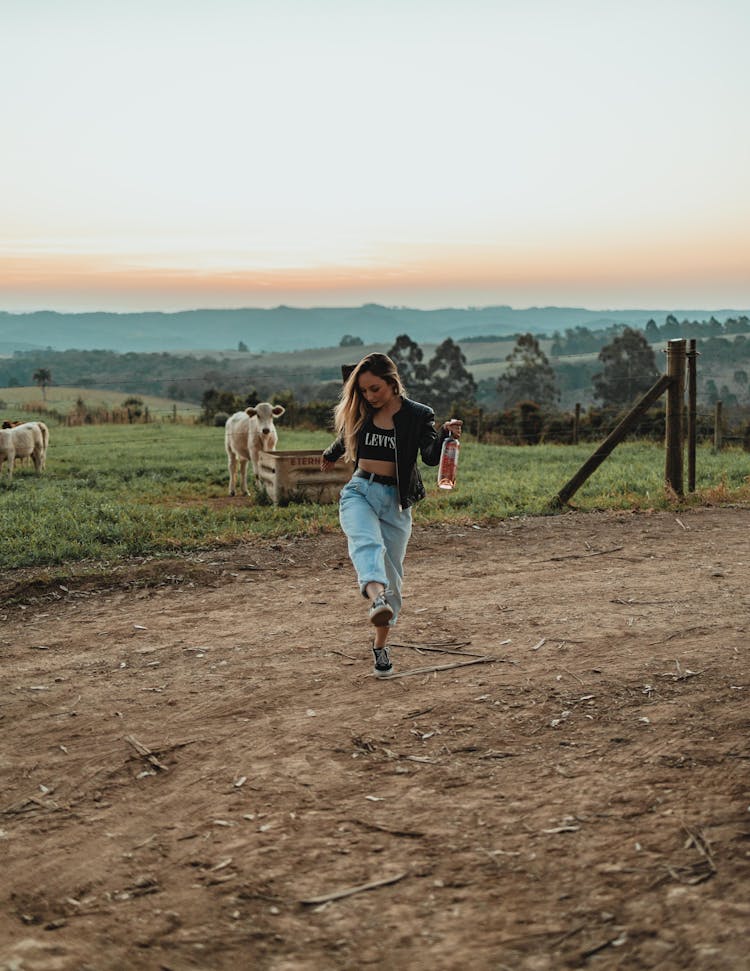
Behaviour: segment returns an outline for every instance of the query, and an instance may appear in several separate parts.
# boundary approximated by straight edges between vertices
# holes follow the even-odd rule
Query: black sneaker
[[[374,675],[379,678],[389,678],[393,673],[393,667],[387,647],[381,648],[373,648],[374,660]]]
[[[370,621],[375,627],[387,626],[394,613],[393,609],[387,601],[384,594],[380,594],[373,602],[369,609],[368,614]]]

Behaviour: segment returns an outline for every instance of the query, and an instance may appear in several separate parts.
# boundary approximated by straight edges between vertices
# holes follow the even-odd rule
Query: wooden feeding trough
[[[304,450],[283,450],[268,452],[261,452],[259,464],[259,482],[275,505],[283,505],[296,501],[310,501],[320,503],[337,502],[342,486],[352,477],[353,463],[339,460],[330,471],[324,472],[320,470],[321,450]]]

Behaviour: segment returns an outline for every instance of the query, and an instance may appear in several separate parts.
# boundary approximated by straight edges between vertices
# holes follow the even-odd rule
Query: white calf
[[[2,423],[2,429],[10,429],[18,427],[25,424],[34,424],[38,425],[42,436],[42,461],[41,468],[44,469],[46,462],[46,455],[49,439],[49,432],[48,427],[43,421],[29,422],[28,423],[16,420],[4,420]],[[24,464],[27,462],[31,465],[32,458],[32,454],[26,454],[22,456],[17,455],[20,464]],[[0,461],[0,468],[2,463]]]
[[[249,495],[247,479],[247,465],[250,460],[256,479],[259,473],[259,459],[261,451],[275,451],[278,439],[273,419],[284,415],[285,407],[278,405],[274,406],[266,402],[262,402],[230,416],[225,425],[225,446],[228,458],[229,478],[229,496],[236,495],[238,469],[243,494]]]
[[[28,422],[9,429],[0,430],[0,471],[1,473],[3,461],[8,461],[8,482],[12,481],[14,461],[30,456],[37,472],[41,472],[44,468],[46,448],[45,436],[38,422]],[[48,431],[45,424],[44,429]]]

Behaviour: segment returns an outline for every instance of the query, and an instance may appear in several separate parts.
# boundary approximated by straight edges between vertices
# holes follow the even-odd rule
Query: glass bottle
[[[460,445],[459,440],[449,433],[448,437],[443,442],[438,472],[438,485],[440,489],[450,490],[456,487],[456,476]]]

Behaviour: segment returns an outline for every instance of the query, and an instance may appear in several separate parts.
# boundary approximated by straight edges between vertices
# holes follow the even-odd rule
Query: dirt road
[[[2,659],[0,850],[0,967],[5,971],[122,971],[126,969],[389,969],[555,971],[562,969],[747,969],[750,916],[750,829],[748,612],[750,607],[750,509],[730,508],[646,514],[576,514],[506,522],[494,528],[417,528],[408,554],[404,612],[393,638],[398,677],[382,683],[370,675],[368,626],[341,535],[234,548],[183,560],[134,562],[104,578],[31,585],[21,573],[0,579],[0,648]]]

